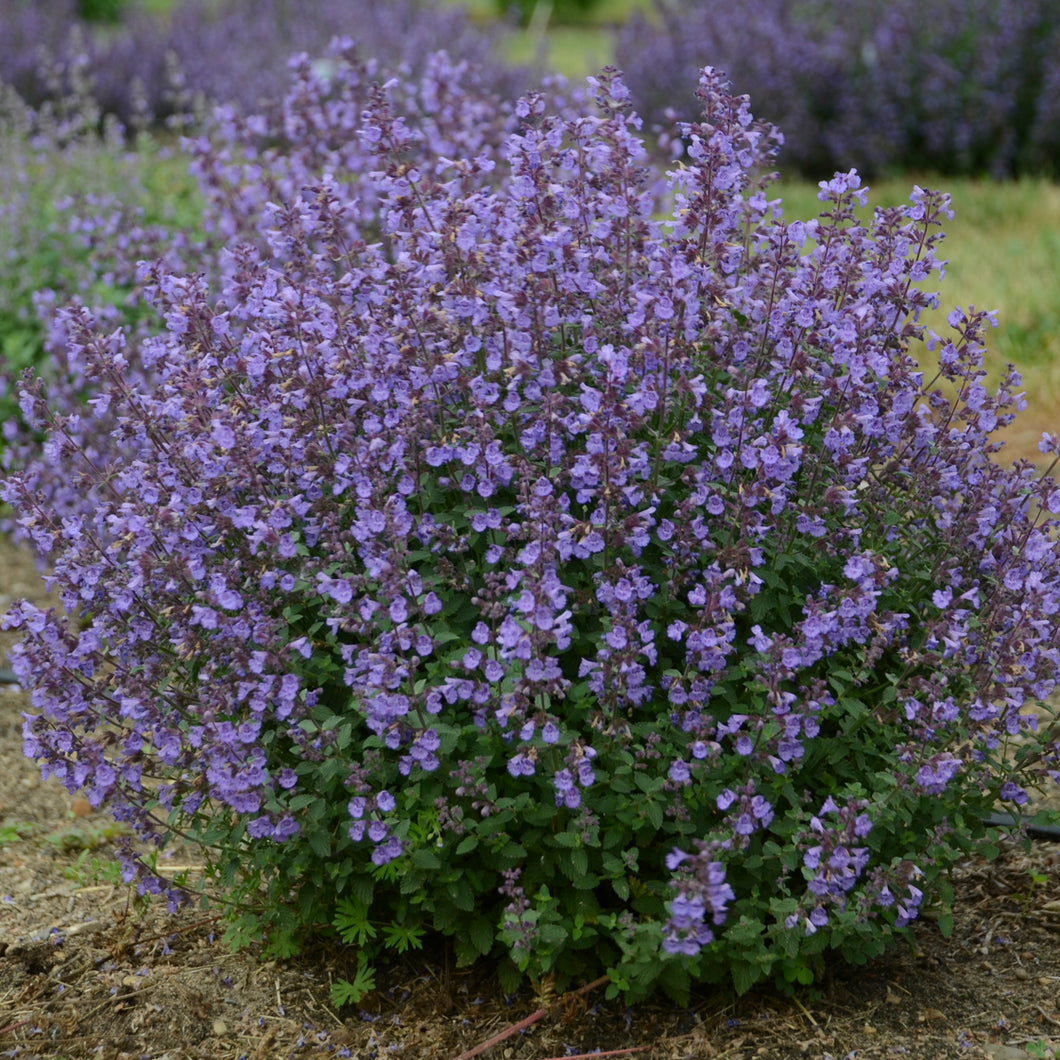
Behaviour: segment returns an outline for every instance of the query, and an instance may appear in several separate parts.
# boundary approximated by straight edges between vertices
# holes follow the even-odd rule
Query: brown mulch
[[[544,1060],[593,1053],[649,1060],[767,1058],[771,1060],[938,1060],[951,1057],[989,1057],[1004,1060],[1060,1055],[1060,846],[1034,842],[1028,854],[1012,843],[994,863],[970,862],[954,873],[957,896],[954,932],[944,939],[929,919],[916,925],[914,943],[862,968],[835,968],[824,986],[790,998],[757,991],[738,999],[720,991],[696,993],[687,1009],[659,1000],[630,1008],[605,998],[603,984],[557,997],[547,986],[506,998],[487,968],[454,969],[443,952],[416,954],[378,972],[378,988],[356,1009],[335,1009],[329,998],[332,980],[351,977],[356,955],[347,949],[319,949],[287,962],[264,961],[253,948],[232,954],[220,943],[221,926],[209,910],[187,910],[169,917],[163,904],[139,901],[115,877],[106,852],[117,826],[40,775],[21,754],[20,717],[27,698],[15,688],[0,689],[0,1058],[151,1058],[155,1060],[266,1060],[273,1057],[321,1057],[516,1060]],[[5,575],[0,610],[16,597],[42,595],[30,557],[0,543]]]

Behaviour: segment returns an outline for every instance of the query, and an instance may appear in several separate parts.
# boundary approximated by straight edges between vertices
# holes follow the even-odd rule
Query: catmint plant
[[[222,0],[179,0],[161,18],[134,5],[122,11],[121,23],[100,28],[73,0],[52,0],[47,6],[14,0],[0,0],[0,80],[14,87],[29,105],[55,104],[87,82],[101,112],[118,119],[130,130],[167,121],[181,125],[196,104],[233,106],[246,114],[278,100],[287,88],[286,62],[292,54],[305,52],[322,63],[330,40],[356,30],[361,51],[395,69],[417,77],[442,41],[454,61],[465,60],[499,93],[511,97],[526,87],[528,71],[502,63],[496,56],[497,30],[475,25],[461,8],[406,0]]]
[[[933,900],[947,916],[946,868],[992,839],[981,818],[998,804],[1023,805],[1029,786],[1057,775],[1057,751],[1025,710],[1052,692],[1058,674],[1056,525],[1060,488],[1027,465],[1003,466],[993,437],[1019,407],[1015,372],[989,391],[981,364],[987,314],[954,308],[944,337],[923,330],[948,198],[916,187],[908,204],[858,219],[865,192],[855,171],[821,182],[821,217],[788,222],[768,191],[778,138],[709,66],[699,76],[700,118],[680,130],[687,154],[664,178],[649,163],[625,85],[613,70],[589,82],[593,104],[577,112],[530,93],[498,116],[499,140],[456,151],[480,107],[453,94],[446,138],[413,88],[380,85],[341,112],[349,137],[328,149],[368,161],[283,186],[263,205],[258,173],[230,182],[209,208],[232,242],[196,272],[144,261],[139,283],[161,326],[149,336],[104,329],[76,305],[60,315],[71,352],[98,388],[86,410],[51,407],[43,385],[25,381],[23,413],[47,439],[40,461],[7,478],[3,495],[50,567],[55,609],[18,602],[4,621],[22,634],[12,662],[33,697],[24,746],[45,772],[128,824],[151,849],[178,837],[201,844],[233,944],[261,938],[281,957],[316,933],[336,933],[369,961],[444,936],[462,964],[489,956],[509,989],[525,974],[571,980],[608,972],[612,994],[686,993],[693,982],[813,982],[828,948],[855,963],[877,954]],[[121,854],[127,879],[178,902],[189,892],[131,846]],[[258,132],[290,144],[263,168],[314,154],[321,132],[310,122]],[[111,447],[89,459],[78,439],[89,410],[106,410]],[[35,486],[61,466],[73,496],[61,512]]]
[[[137,292],[137,261],[163,259],[174,269],[190,258],[202,259],[201,203],[185,162],[166,157],[146,134],[131,145],[111,122],[100,123],[99,107],[87,96],[65,98],[59,107],[30,108],[7,87],[0,87],[0,146],[5,162],[0,178],[0,417],[3,421],[3,467],[10,469],[41,461],[40,435],[22,419],[16,383],[23,368],[34,368],[53,406],[74,412],[94,393],[94,385],[70,351],[58,313],[77,301],[105,328],[126,327],[133,336],[158,328],[158,323]],[[109,429],[97,412],[85,422],[82,440],[89,449],[109,445]],[[36,479],[53,504],[67,491],[61,470]],[[6,511],[3,528],[12,529]],[[80,496],[72,504],[86,503]]]
[[[648,122],[669,130],[675,115],[686,120],[693,112],[684,84],[705,60],[725,68],[737,90],[751,94],[757,111],[784,129],[783,164],[814,179],[831,170],[858,167],[861,172],[917,171],[1008,176],[1031,173],[1050,175],[1056,173],[1060,131],[1055,89],[1060,75],[1060,13],[1050,0],[814,0],[797,4],[782,0],[756,0],[738,5],[692,3],[688,0],[657,0],[650,18],[638,12],[617,35],[616,52],[637,107]]]

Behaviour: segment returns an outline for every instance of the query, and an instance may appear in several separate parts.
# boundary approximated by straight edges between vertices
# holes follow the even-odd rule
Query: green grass
[[[553,14],[551,0],[541,0],[535,18],[529,27],[511,30],[504,39],[504,59],[518,65],[536,66],[539,62],[573,80],[581,80],[613,61],[614,28],[622,24],[636,11],[650,11],[652,0],[601,0],[575,25],[562,25]],[[497,0],[444,0],[448,5],[465,7],[475,21],[482,23],[494,21],[498,18]]]
[[[610,34],[605,31],[569,26],[551,28],[547,34],[536,33],[533,28],[511,32],[505,40],[504,56],[508,62],[517,65],[535,67],[539,62],[546,68],[557,71],[572,81],[582,81],[585,77],[595,74],[613,61],[613,47]]]
[[[516,65],[536,67],[539,62],[573,80],[579,80],[596,73],[614,60],[614,31],[636,12],[649,13],[653,6],[652,0],[600,0],[575,24],[564,24],[554,15],[552,0],[541,0],[535,18],[529,27],[512,29],[505,33],[503,58]],[[476,23],[483,24],[495,22],[500,19],[497,0],[441,0],[445,5],[465,8]],[[174,0],[153,0],[159,4],[170,3]]]
[[[0,823],[0,847],[11,845],[19,842],[36,831],[36,826],[31,822],[13,820]]]
[[[624,22],[636,11],[648,11],[652,6],[652,0],[599,0],[578,19],[584,28],[599,28],[618,25]],[[493,20],[499,16],[500,8],[497,0],[441,0],[449,6],[464,7],[474,19],[480,21]],[[548,19],[554,27],[557,21],[554,15],[555,4],[550,0],[538,0],[538,20]],[[168,0],[155,0],[164,3]]]

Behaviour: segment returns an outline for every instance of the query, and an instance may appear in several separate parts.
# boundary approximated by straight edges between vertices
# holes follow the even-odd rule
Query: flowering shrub
[[[25,747],[41,768],[159,845],[175,834],[202,844],[236,944],[264,936],[277,956],[322,930],[357,944],[365,961],[446,935],[461,962],[493,956],[509,989],[525,974],[568,980],[608,970],[612,990],[634,999],[659,986],[680,997],[694,981],[813,981],[827,949],[862,963],[914,918],[927,893],[946,907],[945,868],[990,841],[981,816],[1057,769],[1057,751],[1021,711],[1056,685],[1059,581],[1053,536],[1060,490],[1027,467],[1001,468],[991,436],[1016,408],[1014,373],[991,395],[982,382],[983,313],[953,311],[950,337],[926,336],[938,366],[925,372],[913,357],[947,199],[916,188],[909,204],[856,220],[857,174],[822,182],[820,220],[787,222],[766,193],[777,138],[709,67],[700,76],[701,119],[683,130],[689,156],[664,188],[647,164],[624,86],[612,72],[592,83],[596,113],[558,114],[535,94],[518,102],[502,146],[441,154],[433,122],[397,106],[417,94],[376,88],[358,107],[351,145],[375,162],[325,174],[264,209],[252,189],[243,223],[211,276],[145,263],[141,279],[164,328],[136,341],[74,308],[62,317],[72,355],[99,384],[89,408],[113,418],[109,456],[85,460],[78,438],[87,414],[48,406],[42,386],[26,382],[23,412],[48,437],[41,461],[8,479],[3,493],[51,567],[63,613],[19,602],[4,620],[23,634],[13,665],[33,696]],[[33,485],[58,465],[83,499],[60,513]],[[126,850],[126,877],[179,901],[185,892]],[[321,137],[313,122],[271,131],[297,145]],[[365,967],[337,996],[354,1001],[372,980]],[[234,187],[220,215],[240,210]]]
[[[165,43],[176,53],[187,83],[213,100],[251,110],[282,95],[287,87],[286,60],[293,52],[321,56],[332,37],[355,36],[361,53],[415,78],[421,75],[431,56],[443,45],[454,62],[465,61],[474,67],[480,80],[507,97],[526,88],[526,71],[507,67],[496,57],[497,28],[475,26],[462,8],[413,0],[387,0],[386,4],[364,0],[228,0],[219,8],[208,0],[186,0],[173,11]],[[233,51],[230,42],[239,41],[240,46]]]
[[[135,7],[122,11],[121,25],[107,27],[105,33],[77,16],[83,8],[73,0],[52,0],[46,5],[0,0],[0,80],[12,85],[26,102],[34,106],[59,98],[86,83],[102,112],[119,118],[128,127],[184,114],[194,99],[230,104],[248,112],[282,96],[287,87],[286,61],[293,52],[321,56],[332,37],[356,33],[362,53],[419,76],[427,59],[443,41],[450,55],[475,65],[481,78],[503,95],[513,95],[525,87],[526,72],[507,68],[494,56],[495,32],[474,27],[463,10],[407,0],[381,2],[339,0],[182,0],[161,20]],[[111,8],[115,0],[94,0],[97,7]]]
[[[17,403],[19,370],[28,364],[39,369],[38,393],[50,407],[75,414],[63,423],[66,441],[101,466],[125,452],[114,436],[111,404],[70,339],[69,307],[73,298],[92,311],[101,330],[133,325],[137,334],[127,336],[126,376],[150,373],[139,357],[140,338],[166,323],[144,300],[136,274],[138,261],[163,259],[170,272],[194,268],[216,286],[233,264],[226,244],[250,243],[280,263],[289,249],[276,234],[276,203],[294,201],[302,189],[327,181],[340,207],[345,239],[355,241],[378,231],[378,198],[370,179],[379,159],[358,131],[378,101],[379,62],[364,59],[349,38],[340,38],[314,63],[305,53],[289,61],[287,92],[259,113],[247,115],[229,104],[193,124],[186,145],[198,194],[189,195],[187,170],[181,183],[160,188],[145,183],[148,174],[174,174],[173,166],[142,165],[152,154],[151,136],[138,135],[134,149],[124,149],[119,136],[101,142],[94,129],[100,112],[85,93],[64,100],[60,115],[46,106],[36,113],[11,97],[11,158],[24,157],[25,166],[12,166],[3,204],[9,214],[10,249],[6,290],[17,326],[4,329],[3,346],[19,346],[0,366],[0,383],[10,408],[5,425],[4,467],[31,468],[33,485],[47,507],[66,513],[91,509],[97,499],[72,482],[61,449],[47,446],[41,454],[39,431],[27,428]],[[477,68],[439,53],[426,57],[418,79],[393,78],[388,89],[411,134],[404,156],[407,164],[460,154],[481,158],[486,179],[505,139],[520,122],[511,105],[500,105]],[[547,99],[557,109],[569,108],[565,86],[554,86]],[[159,219],[159,203],[168,207],[185,198],[182,208]]]
[[[0,89],[0,151],[5,161],[0,173],[0,419],[3,423],[5,467],[21,465],[39,451],[39,437],[22,429],[16,384],[21,369],[31,366],[46,379],[51,403],[72,410],[91,388],[79,366],[69,361],[64,330],[53,314],[76,299],[95,315],[102,327],[147,327],[150,314],[137,294],[136,261],[164,257],[174,269],[203,249],[200,235],[202,205],[184,162],[164,160],[148,136],[130,146],[110,123],[100,135],[98,109],[88,97],[64,99],[59,107],[33,111],[9,89]]]
[[[1005,176],[1031,172],[1055,174],[1060,163],[1060,10],[1049,0],[813,0],[797,5],[784,0],[755,0],[741,5],[658,0],[652,21],[638,14],[620,32],[616,52],[637,107],[648,120],[669,124],[668,109],[688,118],[693,108],[686,89],[687,78],[706,60],[726,70],[738,90],[750,93],[758,111],[783,128],[786,143],[781,162],[811,176],[856,166],[863,172],[906,169]]]

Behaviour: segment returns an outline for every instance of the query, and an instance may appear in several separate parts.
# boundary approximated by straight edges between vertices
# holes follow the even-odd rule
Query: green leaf
[[[332,923],[345,943],[362,947],[371,940],[377,937],[378,932],[369,919],[369,907],[348,899],[342,899],[337,904]]]
[[[561,945],[568,940],[569,936],[568,930],[559,924],[551,923],[546,923],[541,925],[539,932],[539,937],[546,947],[556,947]]]
[[[370,877],[363,875],[356,875],[349,882],[349,889],[351,897],[357,902],[365,906],[370,906],[374,895],[375,881]]]
[[[580,846],[580,836],[567,831],[563,831],[551,836],[548,841],[553,845],[564,848],[572,849]]]
[[[255,942],[260,941],[264,933],[262,925],[258,916],[251,912],[245,912],[229,922],[223,937],[225,944],[235,950],[241,949]]]
[[[652,794],[660,789],[663,783],[664,777],[649,776],[642,772],[638,772],[634,778],[635,784],[646,794]]]
[[[648,801],[644,806],[644,813],[652,827],[657,830],[662,829],[664,818],[662,807],[655,801]]]
[[[443,862],[434,851],[427,848],[420,847],[415,849],[411,852],[411,862],[419,868],[430,870],[437,870],[443,868]]]
[[[475,900],[471,889],[464,878],[449,883],[447,890],[454,904],[457,908],[467,912],[473,911],[475,907]]]
[[[523,979],[523,973],[515,963],[509,958],[500,962],[496,969],[499,982],[503,993],[510,995],[518,991]]]
[[[270,958],[284,960],[296,955],[301,950],[301,944],[293,929],[286,929],[270,934],[265,951]]]
[[[467,834],[457,846],[454,853],[459,856],[469,853],[477,847],[479,842],[478,837],[473,834]]]
[[[761,973],[757,964],[742,960],[734,960],[730,968],[733,980],[734,987],[738,995],[742,995],[752,988],[759,979]]]
[[[952,911],[948,910],[944,910],[938,914],[937,923],[939,931],[944,938],[949,938],[953,932],[954,924],[954,919]]]
[[[330,838],[327,832],[320,828],[316,828],[308,832],[307,837],[310,847],[317,856],[323,859],[329,858],[331,852],[331,845]]]
[[[471,942],[478,954],[485,956],[491,951],[494,941],[494,931],[490,920],[484,916],[478,916],[471,923],[468,934]]]
[[[588,868],[589,862],[588,855],[584,848],[575,849],[570,852],[570,863],[574,871],[574,878],[585,876],[588,872]]]
[[[333,983],[330,994],[330,999],[335,1006],[340,1008],[345,1005],[358,1005],[375,987],[375,980],[374,969],[367,965],[359,965],[355,976],[352,982],[343,979],[337,980]]]
[[[386,946],[402,954],[411,949],[417,950],[422,948],[422,940],[425,934],[425,930],[417,924],[408,924],[393,922],[387,926],[384,942]]]

